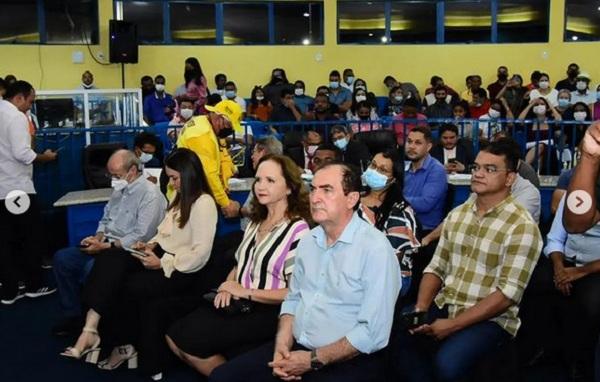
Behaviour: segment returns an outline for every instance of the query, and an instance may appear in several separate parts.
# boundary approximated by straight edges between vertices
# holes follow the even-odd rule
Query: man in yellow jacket
[[[240,123],[243,111],[235,101],[225,100],[214,106],[204,106],[209,114],[194,117],[185,124],[177,142],[177,148],[187,148],[195,152],[201,160],[208,183],[216,202],[221,208],[224,216],[230,216],[239,210],[240,204],[236,201],[229,198],[227,194],[228,180],[238,171],[227,150],[224,138],[230,135],[234,129],[238,132],[242,130]]]

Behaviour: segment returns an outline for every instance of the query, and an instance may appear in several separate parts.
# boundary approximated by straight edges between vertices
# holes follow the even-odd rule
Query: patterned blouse
[[[252,222],[246,228],[242,242],[236,252],[237,267],[236,274],[236,280],[245,288],[273,290],[287,287],[291,278],[297,246],[301,238],[310,231],[309,225],[302,218],[295,218],[291,220],[285,220],[277,225],[257,244],[257,237],[260,224]]]

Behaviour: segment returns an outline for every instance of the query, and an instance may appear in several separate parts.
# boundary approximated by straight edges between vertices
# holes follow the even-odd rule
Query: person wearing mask
[[[317,149],[323,142],[323,138],[321,134],[316,131],[312,130],[306,130],[303,134],[302,141],[304,161],[304,169],[312,170],[314,169],[313,165],[312,160],[315,155]]]
[[[274,107],[278,106],[281,102],[281,91],[284,89],[291,89],[293,95],[293,86],[289,82],[286,75],[285,70],[281,68],[276,68],[272,70],[271,78],[268,84],[263,87],[266,99]]]
[[[242,111],[238,104],[229,100],[219,102],[216,106],[205,106],[209,114],[195,117],[186,123],[179,136],[177,143],[177,148],[188,148],[197,154],[201,161],[211,193],[224,215],[232,214],[240,208],[239,202],[229,198],[227,193],[229,180],[237,171],[224,143],[224,139],[233,133],[234,129],[238,132],[243,131],[240,124]],[[172,201],[172,193],[168,192],[168,196]]]
[[[312,106],[314,102],[314,98],[306,94],[305,84],[302,80],[297,80],[294,84],[294,103],[302,115],[305,115]]]
[[[445,84],[443,78],[433,75],[430,80],[430,87],[426,89],[425,94],[425,98],[427,98],[427,95],[432,94],[437,87],[441,86],[445,88],[448,95],[452,98],[458,99],[459,95],[455,90]],[[430,97],[428,102],[423,101],[427,105],[435,102],[434,97]]]
[[[354,92],[354,83],[356,78],[352,69],[350,68],[346,68],[343,72],[343,81],[340,85],[345,88],[351,92]]]
[[[487,91],[481,88],[482,80],[480,75],[470,75],[470,87],[461,94],[461,99],[466,100],[471,105],[475,104],[474,95],[477,94],[483,94],[484,92],[486,99],[488,96]],[[483,93],[479,90],[483,90]]]
[[[434,95],[435,101],[427,106],[425,111],[425,115],[430,119],[435,119],[452,118],[452,106],[447,102],[449,101],[447,92],[445,88],[440,86],[435,89],[433,93],[429,93]]]
[[[542,73],[538,70],[536,70],[531,73],[530,78],[530,82],[529,84],[525,86],[529,92],[534,89],[537,89],[539,86],[539,81],[541,77]],[[529,93],[526,93],[525,98],[529,98]]]
[[[531,120],[535,121],[532,126],[525,126],[528,134],[526,147],[528,151],[525,158],[525,162],[532,166],[537,162],[538,166],[535,166],[541,174],[557,172],[555,168],[557,164],[553,157],[548,161],[544,159],[549,146],[554,146],[554,132],[557,126],[550,122],[555,121],[560,122],[562,118],[555,108],[550,105],[545,97],[539,97],[531,101],[518,117],[519,120]],[[550,168],[545,165],[549,162]]]
[[[192,118],[194,114],[194,102],[191,100],[186,98],[182,98],[179,102],[178,110],[173,119],[169,122],[169,126],[181,126],[188,122]]]
[[[489,97],[492,101],[497,98],[498,94],[508,83],[508,78],[509,74],[507,66],[500,66],[497,70],[497,80],[493,83],[488,85],[487,89],[488,91]]]
[[[596,96],[595,92],[589,89],[590,77],[588,73],[582,72],[577,75],[576,80],[576,90],[571,92],[571,101],[573,105],[579,102],[585,103],[589,108],[591,113],[593,105],[596,101]]]
[[[538,88],[534,89],[530,91],[529,96],[530,102],[532,102],[538,98],[543,98],[553,107],[558,106],[558,102],[557,98],[558,94],[558,90],[550,87],[550,80],[549,75],[542,72],[538,84]]]
[[[227,76],[223,73],[219,73],[215,75],[214,80],[215,84],[215,88],[210,90],[211,95],[212,94],[217,94],[222,97],[225,96],[225,88],[227,81]]]
[[[336,147],[341,151],[341,158],[342,162],[355,166],[357,168],[364,169],[371,157],[368,147],[363,143],[353,138],[352,130],[344,125],[334,125],[331,129],[331,140]]]
[[[365,89],[360,83],[361,79],[355,81],[356,85],[352,97],[352,104],[350,108],[346,113],[346,119],[350,119],[357,114],[357,108],[358,104],[362,102],[366,103],[369,107],[371,116],[373,120],[377,119],[376,105],[369,101],[369,93]]]
[[[15,81],[7,90],[5,99],[0,101],[0,242],[2,246],[0,253],[0,281],[2,285],[0,300],[2,304],[9,305],[23,297],[36,298],[53,293],[57,290],[44,284],[42,275],[41,262],[46,250],[46,242],[36,192],[32,178],[34,162],[44,163],[56,160],[58,154],[49,149],[40,155],[31,148],[31,136],[29,132],[29,123],[26,114],[31,107],[36,97],[35,89],[26,81]],[[24,204],[27,198],[30,203],[28,210],[20,214],[12,214],[7,207],[10,203],[19,206],[19,201]],[[8,199],[10,191],[20,190],[27,194]],[[17,284],[21,280],[25,282],[25,291],[20,291]]]
[[[154,87],[155,91],[149,96],[144,98],[143,108],[144,114],[144,119],[148,125],[153,125],[159,123],[168,122],[170,121],[175,109],[175,102],[172,96],[165,91],[166,80],[164,76],[159,74],[154,78]]]
[[[87,70],[82,74],[81,81],[81,85],[80,83],[79,89],[86,90],[92,90],[97,89],[97,88],[94,83],[94,77],[92,73],[88,70]]]
[[[418,126],[427,127],[427,118],[424,114],[418,113],[418,101],[414,98],[409,98],[404,101],[402,113],[394,117],[392,122],[398,144],[400,146],[404,145],[405,136],[414,128]]]
[[[154,81],[152,77],[148,75],[141,76],[140,85],[142,93],[142,100],[145,100],[147,96],[152,95],[155,91],[155,86]]]
[[[162,168],[162,163],[158,151],[160,144],[159,138],[154,134],[147,132],[141,132],[134,137],[134,152],[142,164],[146,168]]]
[[[508,107],[511,111],[513,115],[519,115],[522,109],[525,95],[527,93],[527,89],[523,85],[523,78],[518,74],[514,74],[512,78],[507,81],[504,86],[500,89],[495,98],[499,99],[504,98],[508,105]]]
[[[459,140],[458,127],[455,125],[447,123],[448,124],[442,124],[439,130],[440,132],[440,143],[432,148],[430,155],[444,165],[446,172],[451,173],[466,173],[473,162],[473,155],[470,149]]]
[[[563,120],[573,120],[572,113],[571,93],[568,89],[563,89],[558,91],[557,100],[558,104],[556,109],[561,116],[562,116]]]
[[[461,381],[479,362],[517,334],[520,324],[519,305],[537,262],[543,243],[538,227],[524,207],[514,201],[509,191],[515,179],[519,159],[510,145],[500,140],[482,148],[475,161],[471,185],[474,194],[463,204],[452,211],[445,220],[441,237],[433,258],[425,270],[414,307],[408,307],[405,312],[428,312],[425,323],[404,329],[393,345],[398,350],[394,357],[395,379],[406,381]]]
[[[197,59],[193,57],[190,57],[185,60],[185,65],[184,76],[185,82],[183,85],[185,90],[183,94],[175,95],[179,102],[184,97],[190,99],[194,104],[194,112],[200,114],[205,114],[206,112],[204,106],[207,100],[208,94],[207,80]]]
[[[281,102],[275,106],[271,115],[270,121],[275,122],[286,122],[293,121],[298,122],[302,119],[302,115],[300,111],[295,104],[294,99],[294,93],[291,89],[285,88],[281,90]],[[280,130],[279,127],[276,129]]]
[[[273,108],[271,104],[267,99],[264,92],[263,88],[259,86],[255,86],[251,93],[251,98],[246,110],[247,111],[246,116],[255,120],[266,122],[270,119]]]
[[[328,163],[318,169],[311,183],[310,201],[312,218],[319,225],[301,239],[296,249],[295,262],[288,293],[282,305],[275,340],[228,362],[215,369],[210,376],[211,382],[264,381],[277,381],[281,380],[367,382],[383,380],[385,366],[382,350],[388,343],[393,320],[394,308],[400,289],[400,271],[397,258],[385,235],[355,213],[360,198],[361,180],[346,164]]]
[[[398,86],[389,89],[388,100],[387,102],[385,115],[389,116],[394,117],[398,115],[402,112],[402,107],[404,98],[402,88]]]
[[[478,88],[472,91],[472,100],[469,104],[469,110],[470,114],[473,119],[477,119],[488,112],[490,107],[490,102],[487,96],[487,92],[483,88]],[[477,83],[474,78],[473,83]]]
[[[359,217],[371,224],[386,235],[400,263],[402,285],[401,290],[401,296],[406,295],[411,287],[412,266],[413,260],[420,246],[417,236],[418,223],[414,211],[402,195],[403,191],[403,164],[400,160],[397,149],[387,149],[376,154],[368,167],[362,174],[362,182],[367,186],[367,190],[361,197],[357,212]]]
[[[491,101],[490,106],[487,113],[479,117],[479,126],[480,138],[486,140],[490,140],[492,136],[493,136],[500,131],[511,127],[513,123],[502,122],[498,120],[513,120],[514,116],[507,103],[504,98],[497,98]]]
[[[365,92],[366,96],[366,100],[370,107],[377,112],[378,111],[378,107],[377,98],[373,92],[369,92],[367,86],[366,82],[362,79],[361,78],[357,78],[354,83],[354,91],[361,89]],[[353,91],[353,101],[355,95]]]
[[[574,63],[570,63],[567,68],[567,78],[564,79],[557,82],[555,87],[557,90],[561,90],[565,89],[572,92],[577,90],[576,84],[577,82],[577,77],[579,74],[580,69],[578,64]]]
[[[573,120],[577,122],[577,124],[564,126],[564,130],[566,142],[566,145],[571,148],[578,147],[583,138],[588,127],[593,119],[589,106],[583,102],[577,102],[572,107],[572,112]]]
[[[410,82],[404,82],[400,83],[393,77],[388,75],[384,78],[383,82],[389,92],[393,88],[399,86],[402,90],[402,94],[405,99],[412,97],[420,100],[421,98],[418,90],[414,84]]]
[[[367,102],[368,101],[360,101],[356,106],[356,112],[350,115],[347,119],[349,121],[358,121],[356,122],[350,122],[350,128],[353,133],[373,131],[374,130],[378,130],[382,127],[377,121],[379,117],[377,115]],[[357,89],[354,91],[361,91],[361,89]]]
[[[352,104],[352,93],[348,89],[341,87],[340,82],[341,78],[340,73],[336,70],[332,70],[329,75],[329,101],[333,104],[337,105],[340,113],[344,113],[348,111]]]
[[[224,87],[225,93],[221,97],[222,100],[228,100],[236,102],[245,113],[246,108],[247,108],[245,100],[237,94],[237,89],[236,84],[232,81],[228,81]],[[242,115],[242,119],[245,117]]]
[[[277,329],[277,323],[281,304],[288,292],[299,241],[310,233],[310,215],[307,190],[302,182],[299,169],[289,157],[270,155],[264,157],[259,163],[253,188],[251,223],[245,231],[242,241],[235,254],[235,265],[225,280],[221,283],[211,304],[201,305],[194,311],[171,326],[167,335],[167,342],[172,351],[200,374],[207,376],[240,349],[261,344],[272,339]],[[250,312],[225,315],[219,311],[239,305],[242,301],[252,307]]]
[[[178,148],[165,161],[165,170],[176,193],[154,235],[148,240],[113,249],[96,258],[83,290],[83,303],[88,308],[83,329],[74,346],[68,348],[60,354],[70,358],[81,359],[85,354],[87,362],[93,362],[100,350],[101,334],[105,345],[115,346],[107,359],[97,363],[101,370],[114,370],[127,360],[129,368],[138,363],[135,346],[139,340],[140,328],[146,318],[141,315],[141,308],[154,299],[190,295],[192,287],[198,274],[208,261],[211,251],[217,223],[217,210],[206,181],[200,160],[191,150]]]
[[[114,248],[130,247],[139,241],[148,241],[156,232],[158,225],[164,216],[167,203],[159,189],[145,179],[142,175],[140,159],[132,151],[120,150],[110,156],[107,165],[107,173],[112,177],[111,185],[113,189],[109,202],[105,206],[103,215],[99,222],[95,235],[84,238],[78,247],[70,247],[59,250],[55,255],[53,270],[57,283],[64,319],[52,328],[52,333],[57,336],[68,336],[74,334],[79,330],[82,321],[81,290],[90,273],[95,260]]]

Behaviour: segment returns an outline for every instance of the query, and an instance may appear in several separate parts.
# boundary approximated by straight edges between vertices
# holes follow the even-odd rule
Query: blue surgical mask
[[[386,187],[388,180],[386,176],[371,168],[367,168],[367,169],[362,175],[362,179],[367,186],[373,190],[377,191],[382,189]]]
[[[229,91],[225,91],[225,95],[227,98],[232,99],[236,97],[236,91],[232,90],[227,90]]]
[[[346,137],[342,138],[341,138],[334,141],[334,145],[340,149],[341,150],[345,150],[347,146],[348,142],[348,138]]]
[[[354,82],[354,77],[352,76],[348,76],[346,80],[346,82],[349,86],[350,85]]]
[[[559,107],[566,108],[570,105],[570,101],[568,99],[564,99],[564,98],[562,99],[558,99],[558,103]]]
[[[149,162],[153,159],[153,154],[148,153],[144,152],[143,151],[140,157],[140,161],[144,164],[148,163]]]
[[[330,84],[330,88],[335,89],[337,89],[339,86],[339,82],[337,81],[331,81]]]

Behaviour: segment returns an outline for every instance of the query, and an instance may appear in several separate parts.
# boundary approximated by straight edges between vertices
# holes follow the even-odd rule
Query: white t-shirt
[[[541,97],[546,99],[550,105],[554,107],[558,106],[558,92],[556,89],[552,89],[551,92],[546,95],[542,95],[537,88],[530,91],[530,100],[532,101],[536,99]]]
[[[574,104],[578,102],[582,102],[588,105],[590,104],[594,104],[596,101],[596,93],[591,91],[588,88],[585,93],[583,95],[578,92],[580,91],[572,91],[571,94],[571,104]]]
[[[445,148],[443,149],[444,157],[444,164],[447,164],[449,159],[456,158],[456,145],[455,147],[449,150]]]
[[[32,180],[33,170],[33,162],[37,155],[31,148],[31,137],[29,133],[29,125],[27,117],[24,113],[20,111],[11,103],[5,100],[0,100],[0,200],[5,199],[9,192],[15,190],[20,190],[30,194],[35,194],[35,188]]]
[[[242,108],[242,112],[245,112],[246,110],[246,102],[243,98],[236,95],[236,96],[234,99],[235,102]],[[228,98],[226,96],[222,95],[221,98],[223,100],[228,100]]]

